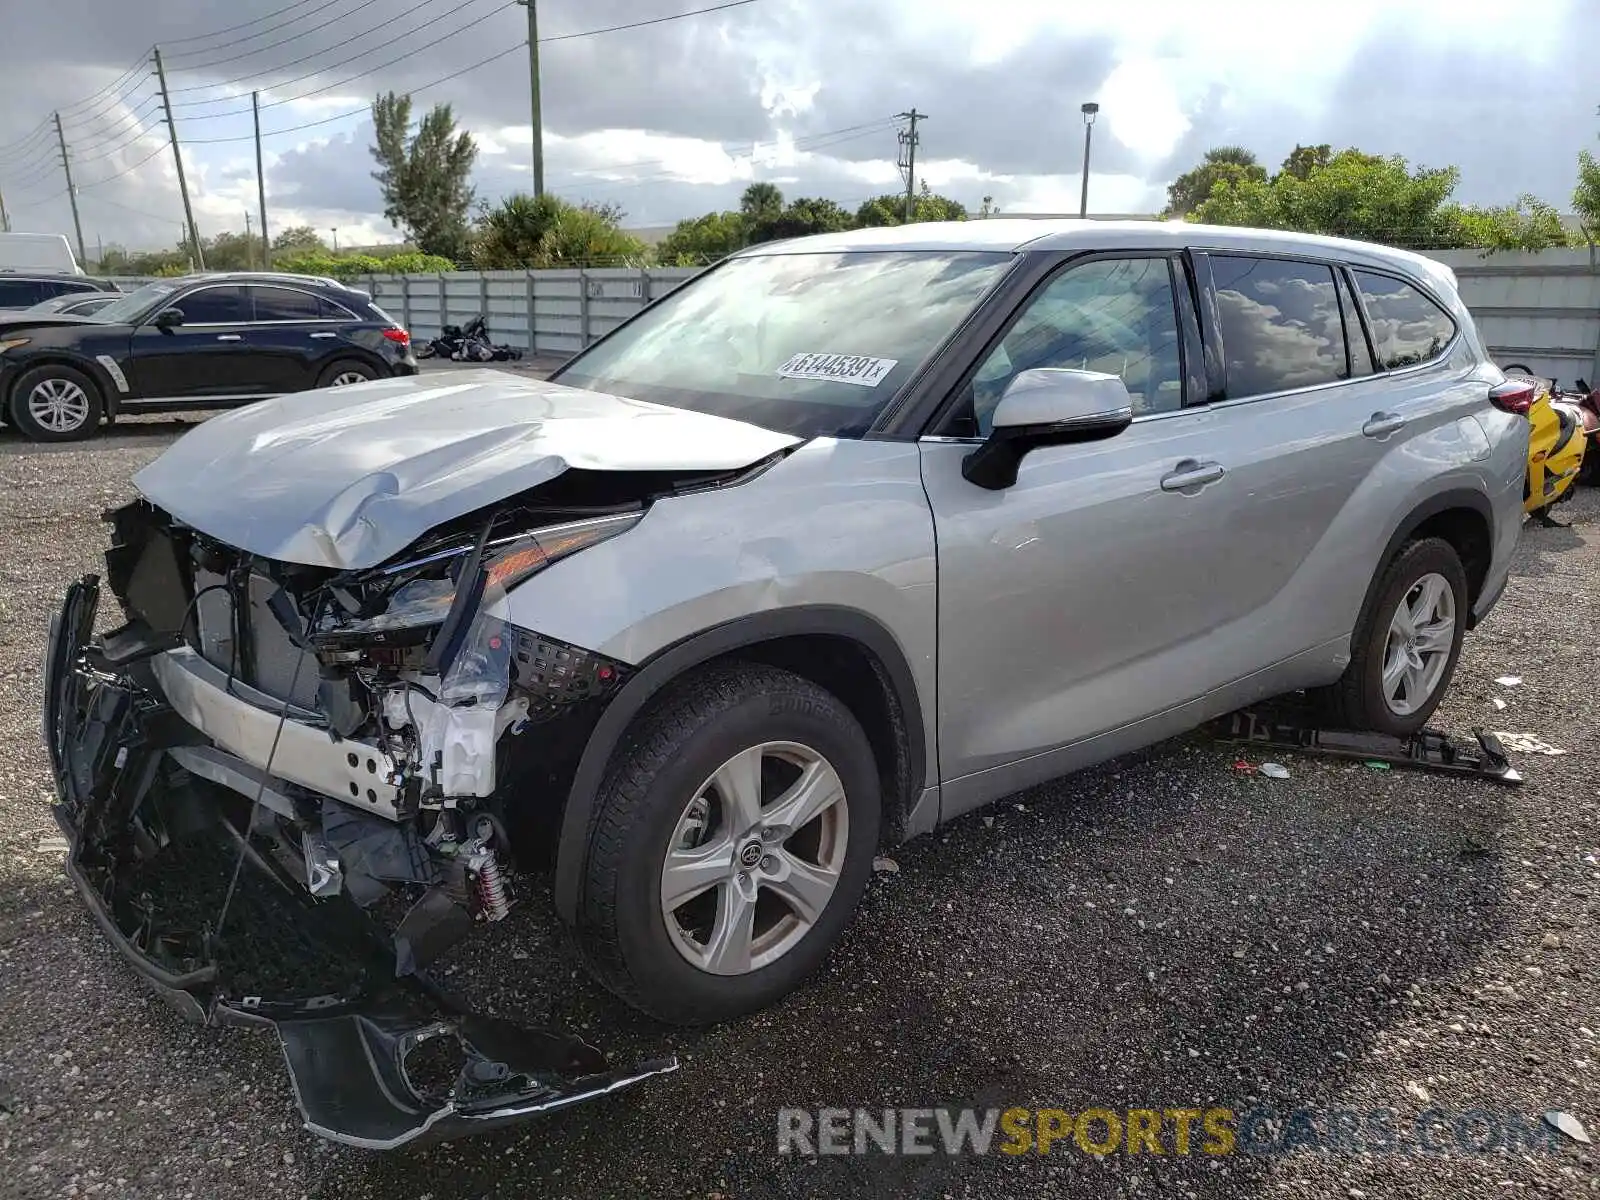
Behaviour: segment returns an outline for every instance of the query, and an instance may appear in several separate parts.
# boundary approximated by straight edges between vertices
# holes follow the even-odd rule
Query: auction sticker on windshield
[[[899,360],[851,355],[812,353],[801,353],[793,356],[779,368],[777,374],[782,377],[795,379],[836,381],[866,387],[876,387],[893,369]]]

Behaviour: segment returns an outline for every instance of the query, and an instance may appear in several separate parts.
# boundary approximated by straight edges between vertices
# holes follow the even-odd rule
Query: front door
[[[173,297],[166,306],[183,312],[183,324],[162,329],[148,322],[135,330],[130,348],[134,393],[143,402],[214,397],[220,400],[258,396],[273,392],[263,356],[252,353],[247,341],[250,327],[244,292],[238,285],[204,285]]]

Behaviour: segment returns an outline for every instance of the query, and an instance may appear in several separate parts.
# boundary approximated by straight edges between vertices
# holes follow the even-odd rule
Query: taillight
[[[1508,380],[1489,389],[1489,400],[1497,409],[1517,415],[1526,415],[1532,406],[1536,396],[1536,388],[1534,384],[1515,380]]]
[[[387,328],[382,331],[384,338],[401,346],[408,346],[410,341],[410,335],[405,329],[397,328]]]

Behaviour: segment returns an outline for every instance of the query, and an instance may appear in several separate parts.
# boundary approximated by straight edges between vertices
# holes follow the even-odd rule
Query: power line
[[[319,0],[294,0],[296,1],[282,8],[245,22],[219,30],[184,38],[168,39],[167,44],[176,45],[199,41],[233,32],[240,29],[267,21],[295,9],[304,7],[309,4],[322,2]]]
[[[525,48],[523,43],[519,42],[505,48],[493,55],[424,84],[408,90],[408,94],[419,93],[454,79]],[[369,113],[369,105],[340,114],[283,129],[262,131],[262,138],[294,132]],[[229,137],[201,139],[186,139],[187,144],[215,144],[253,140],[254,134]]]
[[[394,22],[427,7],[435,0],[422,0],[418,4],[397,14],[387,22],[347,37],[344,46],[374,33],[386,33],[389,37],[389,45],[378,46],[357,52],[344,59],[322,65],[300,76],[278,81],[272,86],[281,89],[318,77],[335,68],[347,65],[371,54],[381,52],[408,38],[433,26],[438,18],[430,17],[402,34],[393,31]],[[326,51],[318,51],[255,75],[249,74],[219,83],[194,85],[173,89],[173,94],[203,90],[212,90],[258,81],[266,74],[296,66],[317,57]],[[175,104],[175,108],[197,107],[236,97],[225,97],[206,100],[182,101]],[[196,115],[185,120],[202,120],[241,114],[250,110],[238,109],[227,112]],[[511,7],[511,3],[505,3],[460,28],[469,28],[505,8]],[[411,53],[421,53],[444,38],[439,39]],[[471,7],[477,0],[467,0],[456,11]]]
[[[0,158],[9,153],[20,151],[22,144],[33,141],[42,133],[48,135],[50,123],[50,118],[46,117],[30,131],[18,137],[11,142],[0,145]]]
[[[759,2],[759,0],[728,0],[728,2],[675,14],[633,22],[568,34],[543,37],[539,39],[540,44],[545,44],[599,35],[666,23],[694,16],[741,7]]]
[[[135,62],[113,81],[91,95],[64,107],[60,110],[63,114],[74,112],[94,104],[101,97],[111,92],[119,90],[148,63],[148,48]]]
[[[178,63],[178,70],[203,70],[254,56],[305,37],[326,27],[344,20],[377,2],[377,0],[362,0],[355,7],[345,12],[337,14],[323,22],[271,43],[227,57],[203,63],[190,64]],[[258,33],[234,41],[192,52],[180,52],[176,57],[180,58],[225,48],[263,35]]]
[[[79,191],[102,186],[131,173],[148,162],[169,147],[170,142],[163,142],[162,144],[127,168],[103,179],[97,180],[79,185]]]

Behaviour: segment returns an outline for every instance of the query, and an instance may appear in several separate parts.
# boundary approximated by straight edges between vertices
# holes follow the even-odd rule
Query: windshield
[[[161,281],[146,284],[89,314],[94,320],[116,324],[132,324],[162,300],[176,290],[176,282]]]
[[[564,384],[731,418],[802,437],[863,435],[900,388],[964,319],[1013,259],[1003,252],[879,252],[757,255],[732,259],[674,292],[552,377]]]

